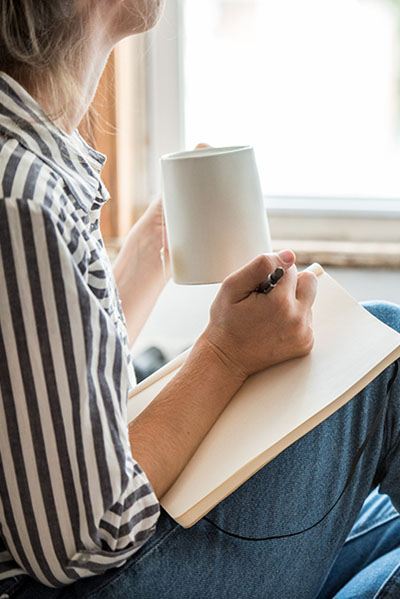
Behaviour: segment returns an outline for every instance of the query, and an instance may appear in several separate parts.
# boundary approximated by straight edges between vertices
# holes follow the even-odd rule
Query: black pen
[[[266,294],[270,292],[278,283],[285,273],[285,270],[281,267],[277,267],[273,272],[269,274],[266,282],[261,284],[256,290],[257,292]]]

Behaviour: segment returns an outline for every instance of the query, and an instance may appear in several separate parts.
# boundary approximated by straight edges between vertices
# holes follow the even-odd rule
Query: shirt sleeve
[[[47,586],[58,587],[121,565],[146,542],[154,530],[159,514],[159,504],[146,476],[132,457],[126,420],[126,406],[129,384],[128,367],[124,358],[121,340],[111,320],[89,287],[62,233],[67,223],[59,223],[53,212],[33,202],[6,198],[0,201],[0,458],[0,530],[9,553],[23,571]],[[73,242],[74,251],[84,252],[84,246]]]

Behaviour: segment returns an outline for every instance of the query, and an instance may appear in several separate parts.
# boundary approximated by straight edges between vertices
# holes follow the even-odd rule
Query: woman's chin
[[[166,0],[139,0],[141,1],[136,0],[131,8],[128,15],[122,19],[122,24],[125,30],[124,33],[125,35],[142,33],[151,29],[157,24],[161,17],[165,6]]]

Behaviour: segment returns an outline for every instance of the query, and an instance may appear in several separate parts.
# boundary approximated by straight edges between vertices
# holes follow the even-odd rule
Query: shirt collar
[[[85,211],[90,210],[95,199],[97,203],[108,200],[109,195],[101,181],[100,176],[106,157],[89,146],[82,138],[76,129],[73,134],[69,135],[55,125],[32,96],[17,82],[4,72],[0,72],[0,134],[17,139],[19,143],[38,156],[62,177],[75,199]]]

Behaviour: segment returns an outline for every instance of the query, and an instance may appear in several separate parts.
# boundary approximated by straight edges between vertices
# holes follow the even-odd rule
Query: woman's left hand
[[[170,263],[162,200],[160,198],[151,202],[147,209],[131,230],[114,264],[114,273],[121,302],[127,323],[130,342],[133,343],[147,319],[157,299],[170,276]],[[199,143],[195,149],[200,149],[210,147],[207,143]]]
[[[151,202],[148,208],[132,228],[123,245],[114,265],[114,274],[127,323],[130,342],[133,343],[148,317],[158,297],[170,276],[170,267],[169,256],[162,202],[161,198]],[[160,252],[163,247],[164,268]]]
[[[168,247],[162,198],[160,198],[152,201],[142,216],[133,228],[131,233],[135,236],[138,235],[138,239],[140,243],[142,252],[141,259],[149,261],[154,253],[157,264],[160,262],[162,267],[161,256],[161,250],[164,256],[165,270],[163,273],[164,282],[170,278],[170,264]]]

